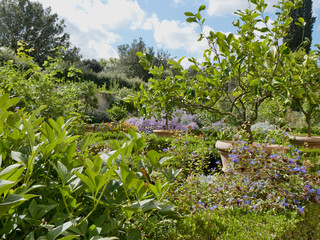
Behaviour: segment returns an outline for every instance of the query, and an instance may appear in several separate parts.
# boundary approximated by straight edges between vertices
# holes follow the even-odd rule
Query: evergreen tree
[[[301,47],[302,47],[308,52],[310,51],[312,39],[312,31],[316,18],[312,16],[312,4],[313,4],[312,0],[303,0],[302,6],[299,8],[292,10],[291,14],[290,14],[293,20],[291,23],[290,27],[289,27],[287,36],[284,38],[284,42],[286,42],[288,47],[293,51],[295,51]],[[298,20],[300,17],[304,19],[305,23],[305,24],[304,28],[296,24]],[[305,44],[302,43],[306,40],[306,37],[309,41]],[[293,2],[296,0],[292,0]]]
[[[147,47],[142,38],[139,38],[139,40],[134,39],[131,45],[125,44],[118,46],[119,59],[117,62],[117,70],[126,74],[128,78],[139,77],[145,81],[149,81],[148,80],[151,76],[148,71],[143,68],[139,62],[139,57],[135,54],[138,52],[143,52],[144,49],[147,49],[147,53],[151,56],[151,61],[152,65],[158,66],[163,65],[164,69],[169,69],[168,59],[170,58],[170,54],[166,51],[160,50],[156,54],[153,47]]]
[[[64,32],[65,25],[63,20],[60,21],[57,14],[52,14],[50,8],[44,9],[41,3],[37,2],[32,2],[29,0],[0,0],[0,46],[10,47],[14,50],[19,49],[18,41],[22,41],[27,44],[26,48],[33,48],[31,55],[37,63],[42,64],[49,56],[54,57],[56,52],[56,48],[61,46],[65,48],[64,59],[66,60],[75,61],[80,59],[79,49],[73,46],[72,45],[69,40],[69,34]]]

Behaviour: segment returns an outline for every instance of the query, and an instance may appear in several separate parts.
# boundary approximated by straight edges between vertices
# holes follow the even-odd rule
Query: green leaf
[[[160,160],[160,154],[154,150],[152,150],[147,153],[148,158],[147,159],[154,168],[156,168],[160,167],[159,158]]]
[[[185,12],[185,14],[184,12],[185,16],[191,17],[192,16],[196,16],[191,12]]]
[[[21,203],[27,200],[28,199],[26,199],[20,195],[14,194],[10,194],[12,195],[8,195],[8,197],[1,203],[0,204],[0,218],[13,207],[20,204]]]
[[[67,230],[72,226],[74,225],[77,220],[75,219],[76,220],[69,221],[57,227],[52,229],[47,235],[48,240],[52,240],[56,239],[56,238]]]
[[[16,161],[20,163],[21,162],[27,163],[28,159],[29,158],[25,155],[19,152],[11,151],[11,158]]]
[[[198,10],[198,11],[202,11],[206,9],[206,6],[205,5],[201,5]]]
[[[80,173],[76,171],[74,171],[75,175],[81,179],[81,181],[85,183],[89,188],[92,193],[95,191],[95,187],[93,182],[91,181],[89,177],[85,176],[85,175]]]
[[[299,24],[300,22],[303,27],[307,24],[306,23],[305,20],[301,17],[298,18]]]
[[[137,229],[135,229],[131,231],[128,233],[128,235],[127,239],[130,240],[137,240],[141,239],[141,231]]]
[[[185,20],[190,23],[194,22],[197,23],[197,21],[195,17],[189,17]]]
[[[0,173],[0,179],[5,180],[14,181],[18,180],[24,170],[25,169],[21,167],[24,165],[18,164],[13,164],[3,169]]]
[[[17,183],[16,181],[1,180],[0,178],[0,195],[6,192],[7,191]]]

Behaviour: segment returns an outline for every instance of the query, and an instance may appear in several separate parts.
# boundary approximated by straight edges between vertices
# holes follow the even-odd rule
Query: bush
[[[61,117],[56,120],[50,119],[45,124],[42,118],[36,118],[37,112],[27,113],[22,109],[14,108],[20,99],[12,98],[7,94],[0,97],[0,131],[2,135],[0,142],[0,235],[1,239],[54,239],[58,238],[77,239],[96,239],[104,237],[117,237],[121,239],[140,239],[142,235],[151,234],[152,226],[166,225],[166,221],[177,217],[172,206],[166,199],[167,191],[171,188],[174,179],[180,172],[166,166],[166,159],[161,159],[160,155],[154,151],[150,151],[143,155],[143,149],[146,143],[141,136],[131,131],[127,134],[128,140],[124,145],[114,140],[105,153],[96,154],[97,147],[92,146],[101,140],[92,134],[82,136],[72,135],[70,129],[72,119],[66,121]],[[9,109],[16,109],[12,113]]]
[[[0,69],[0,77],[2,80],[0,84],[1,91],[8,93],[12,96],[19,97],[23,100],[19,102],[19,107],[24,108],[28,111],[32,111],[43,105],[48,106],[40,113],[47,118],[52,118],[56,119],[60,116],[66,117],[79,116],[84,117],[91,109],[97,107],[97,99],[94,97],[97,90],[96,85],[91,82],[71,82],[55,77],[59,71],[58,67],[59,61],[53,59],[51,63],[47,62],[44,69],[42,69],[34,63],[32,58],[28,56],[23,52],[18,52],[17,59],[21,62],[17,65],[11,61],[5,62],[3,66]],[[76,70],[72,69],[67,73],[71,76]]]
[[[110,88],[113,81],[115,81],[118,85],[119,83],[119,88],[121,88],[126,87],[131,89],[138,90],[139,90],[140,85],[144,82],[139,78],[128,78],[124,73],[110,72],[103,71],[97,74],[99,80],[98,81],[99,83],[103,83],[99,86],[103,86],[101,85],[105,84],[108,90]]]
[[[124,119],[127,115],[128,113],[126,109],[125,108],[114,105],[111,109],[107,109],[106,111],[107,115],[113,122],[117,122]]]

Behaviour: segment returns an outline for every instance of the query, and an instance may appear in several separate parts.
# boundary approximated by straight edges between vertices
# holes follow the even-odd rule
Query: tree
[[[26,43],[28,48],[34,49],[30,54],[38,64],[42,64],[49,56],[54,58],[55,54],[56,48],[61,46],[66,49],[64,57],[65,59],[73,61],[80,60],[79,49],[73,46],[69,40],[70,36],[64,32],[65,25],[63,20],[60,21],[57,14],[51,14],[51,8],[44,9],[41,3],[37,2],[32,2],[29,0],[1,0],[0,5],[0,45],[3,46],[10,47],[14,50],[18,50],[18,41],[22,41]]]
[[[302,0],[301,3],[301,7],[292,10],[290,15],[293,20],[290,25],[287,36],[284,38],[284,42],[286,42],[288,47],[293,51],[295,51],[301,47],[302,47],[306,50],[307,54],[310,50],[312,39],[312,31],[316,18],[312,16],[312,4],[313,4],[312,0]],[[300,22],[298,18],[303,18],[304,22]],[[305,43],[306,38],[309,39]]]
[[[101,63],[94,59],[84,59],[86,60],[82,60],[83,65],[88,69],[96,73],[98,73],[102,71],[103,71],[104,67]]]
[[[118,69],[126,74],[128,78],[135,77],[139,77],[146,81],[152,76],[149,72],[142,67],[139,62],[139,57],[135,54],[138,52],[142,52],[146,49],[152,60],[151,61],[152,65],[163,65],[165,70],[169,68],[168,59],[170,58],[170,54],[167,51],[159,50],[156,55],[153,47],[147,47],[142,38],[139,38],[139,40],[134,39],[130,46],[129,44],[125,44],[118,46],[119,61],[117,63]]]

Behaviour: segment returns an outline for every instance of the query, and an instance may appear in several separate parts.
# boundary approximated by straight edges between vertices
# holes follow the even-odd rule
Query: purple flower
[[[302,207],[298,206],[298,210],[301,215],[304,211],[304,209]]]
[[[219,206],[215,205],[211,207],[210,206],[210,210],[213,210],[217,208]]]

